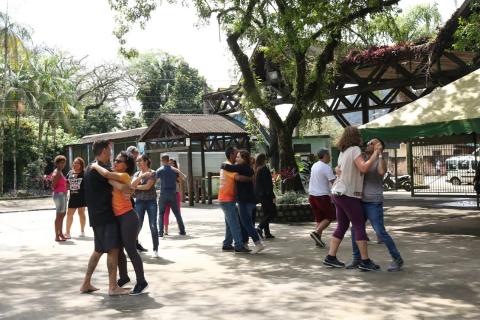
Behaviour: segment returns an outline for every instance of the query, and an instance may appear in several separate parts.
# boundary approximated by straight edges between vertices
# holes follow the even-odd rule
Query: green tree
[[[10,89],[9,81],[10,74],[12,69],[18,69],[21,64],[28,56],[27,50],[24,45],[25,41],[30,40],[30,35],[27,29],[22,26],[12,22],[7,14],[0,13],[0,29],[0,40],[2,44],[2,53],[1,57],[3,58],[2,65],[4,82],[3,80],[3,103],[0,112],[0,194],[4,193],[3,192],[4,178],[3,180],[4,172],[3,164],[4,160],[4,142],[5,138],[4,129],[6,116],[7,102],[7,96]],[[14,187],[16,190],[16,176],[15,174],[14,183]],[[14,161],[14,171],[16,171],[16,161]],[[15,146],[14,152],[16,152],[16,144]]]
[[[376,45],[386,45],[406,43],[411,43],[419,41],[426,41],[434,37],[441,24],[441,16],[437,2],[433,4],[419,4],[410,8],[403,12],[398,11],[390,12],[382,12],[368,19],[362,21],[348,29],[352,37],[350,41],[355,45],[357,44],[360,39],[360,45],[368,47]]]
[[[199,17],[207,21],[214,15],[226,34],[226,41],[242,76],[242,84],[245,100],[243,104],[247,109],[258,108],[264,112],[277,134],[281,167],[298,168],[295,161],[292,143],[292,132],[305,114],[312,113],[324,106],[324,96],[334,73],[334,64],[335,52],[345,40],[344,34],[361,19],[365,19],[370,14],[382,12],[397,4],[400,0],[343,0],[331,1],[241,0],[194,0]],[[123,37],[132,23],[138,21],[143,24],[149,19],[159,3],[154,0],[139,0],[135,1],[109,0],[112,8],[118,12],[120,24],[116,34],[124,45]],[[255,47],[258,53],[263,54],[271,64],[279,69],[279,73],[267,80],[264,68],[255,68],[256,59],[249,59],[248,51]],[[281,119],[274,106],[281,104],[292,104],[291,109],[285,120]],[[298,175],[293,187],[298,190],[304,190]]]
[[[83,121],[82,126],[83,135],[89,135],[110,132],[121,128],[121,125],[119,121],[119,116],[120,112],[116,110],[112,107],[107,105],[104,105],[96,109],[91,110],[85,117]]]
[[[478,60],[480,56],[480,0],[472,0],[470,5],[472,12],[467,19],[460,19],[459,26],[455,33],[455,39],[454,48],[458,50],[470,51],[478,53],[476,59]]]
[[[5,150],[11,150],[15,142],[17,145],[17,163],[18,169],[16,173],[19,188],[27,187],[24,172],[28,164],[35,163],[39,158],[42,147],[37,144],[37,139],[39,126],[37,117],[31,116],[27,116],[16,120],[10,117],[6,123],[5,132]],[[62,127],[56,130],[56,147],[52,144],[47,146],[44,157],[52,158],[58,154],[64,154],[64,149],[65,145],[75,142],[75,138],[64,131]],[[13,164],[14,157],[13,153],[6,153],[5,162],[5,189],[11,188],[14,179]],[[18,130],[15,134],[15,128],[18,124]]]
[[[139,128],[143,126],[144,125],[142,119],[138,118],[135,113],[134,111],[127,111],[123,117],[122,118],[121,123],[122,129],[126,130]]]
[[[131,78],[137,87],[137,92],[136,97],[141,102],[142,108],[141,115],[147,125],[151,123],[157,118],[160,113],[202,113],[203,109],[202,96],[207,86],[204,78],[200,76],[197,70],[189,66],[182,58],[173,56],[166,53],[152,53],[148,54],[143,54],[132,60],[130,71]]]

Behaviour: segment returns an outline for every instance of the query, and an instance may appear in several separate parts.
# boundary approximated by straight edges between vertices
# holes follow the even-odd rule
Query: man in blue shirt
[[[158,203],[159,213],[159,230],[164,230],[164,218],[166,206],[169,205],[172,211],[176,218],[178,224],[179,230],[179,235],[186,235],[185,228],[180,212],[177,201],[176,191],[177,179],[179,174],[185,176],[182,172],[175,168],[169,165],[169,156],[164,154],[161,158],[162,166],[156,172],[156,178],[160,179],[161,185],[160,195]]]

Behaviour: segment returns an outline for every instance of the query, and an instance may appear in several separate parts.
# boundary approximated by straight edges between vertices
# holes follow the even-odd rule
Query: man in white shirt
[[[310,235],[318,247],[325,247],[325,243],[321,239],[322,233],[336,217],[335,208],[330,197],[331,191],[331,184],[336,178],[331,167],[328,164],[331,159],[330,152],[326,149],[319,149],[318,154],[319,160],[312,166],[309,184],[309,200],[316,223],[315,231],[311,232]]]

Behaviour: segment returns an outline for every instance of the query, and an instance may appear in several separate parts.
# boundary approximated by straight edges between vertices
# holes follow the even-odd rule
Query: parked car
[[[469,155],[467,156],[459,156],[453,157],[446,159],[445,164],[446,162],[447,177],[446,181],[451,183],[454,185],[468,184],[472,184],[475,175],[475,171],[477,167],[477,162],[474,156]]]

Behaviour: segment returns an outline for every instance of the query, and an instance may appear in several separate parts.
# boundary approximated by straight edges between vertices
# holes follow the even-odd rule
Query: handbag
[[[345,194],[345,193],[347,189],[346,185],[341,178],[341,174],[342,175],[341,173],[334,182],[333,182],[331,190],[332,194],[335,195],[339,196]],[[341,168],[342,168],[343,164],[343,159],[342,154],[340,154],[337,165]]]
[[[332,186],[332,194],[335,195],[344,195],[347,189],[346,185],[341,178],[342,177],[337,177]]]

